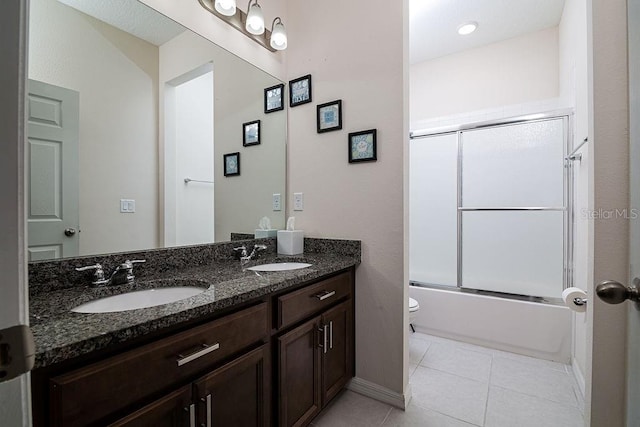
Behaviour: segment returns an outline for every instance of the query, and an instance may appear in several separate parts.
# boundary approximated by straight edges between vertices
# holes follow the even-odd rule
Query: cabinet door
[[[322,353],[322,403],[323,407],[342,389],[353,376],[353,321],[352,300],[350,299],[323,313],[321,322],[323,344]]]
[[[197,417],[199,426],[211,427],[216,426],[251,427],[264,426],[269,425],[269,386],[270,382],[269,377],[270,370],[269,359],[269,346],[266,344],[228,363],[202,378],[195,383],[195,396],[198,401]]]
[[[195,425],[195,406],[192,402],[192,389],[190,385],[178,390],[146,406],[124,418],[114,423],[109,425],[109,427],[146,427],[150,426],[159,427],[183,427]]]
[[[279,425],[286,427],[307,425],[319,412],[321,407],[320,380],[320,354],[318,350],[319,341],[319,317],[316,317],[278,338],[278,358],[279,362],[278,377],[278,396],[280,400],[279,409]]]

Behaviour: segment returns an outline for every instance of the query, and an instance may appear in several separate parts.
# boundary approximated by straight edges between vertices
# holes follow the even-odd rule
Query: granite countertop
[[[268,255],[245,266],[275,262],[306,262],[313,265],[303,269],[278,272],[256,272],[242,269],[238,261],[221,261],[148,276],[132,285],[101,287],[82,286],[32,293],[30,301],[30,319],[36,345],[35,368],[40,368],[80,356],[140,337],[146,334],[186,322],[209,316],[220,310],[355,266],[359,260],[348,256],[325,253],[313,253],[302,256],[287,257]],[[120,312],[89,314],[78,313],[69,311],[80,304],[111,295],[163,286],[171,286],[173,281],[179,285],[191,284],[208,288],[204,292],[180,301],[159,306]]]

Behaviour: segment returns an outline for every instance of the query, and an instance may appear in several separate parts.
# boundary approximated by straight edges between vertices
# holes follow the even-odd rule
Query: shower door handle
[[[600,299],[609,304],[619,304],[627,300],[627,299],[636,302],[640,302],[640,290],[638,287],[640,284],[640,278],[635,277],[633,280],[631,286],[627,287],[621,283],[613,280],[606,280],[599,283],[596,287],[596,293]]]

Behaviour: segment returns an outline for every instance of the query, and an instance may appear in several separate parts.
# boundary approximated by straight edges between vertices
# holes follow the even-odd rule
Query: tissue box
[[[277,237],[277,229],[266,229],[268,230],[260,229],[256,229],[254,234],[255,238],[266,238]]]
[[[277,233],[277,250],[278,254],[285,255],[297,255],[303,253],[303,243],[304,237],[303,230],[295,230],[291,231],[287,230],[278,230]]]

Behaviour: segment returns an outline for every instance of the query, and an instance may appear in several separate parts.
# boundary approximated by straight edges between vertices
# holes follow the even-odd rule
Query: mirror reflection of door
[[[200,244],[215,241],[214,202],[214,103],[213,64],[207,63],[166,83],[165,88],[165,240],[165,246]]]
[[[27,205],[28,237],[28,253],[29,261],[74,256],[79,254],[78,173],[79,103],[79,92],[33,80],[28,80],[27,117],[28,198]]]

